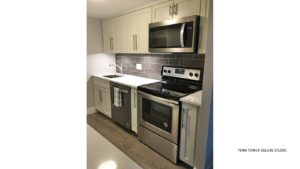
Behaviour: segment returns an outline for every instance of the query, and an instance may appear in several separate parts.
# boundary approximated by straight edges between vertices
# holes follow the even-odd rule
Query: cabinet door
[[[110,91],[106,89],[102,88],[102,93],[103,91],[102,96],[103,96],[102,99],[103,100],[102,105],[102,112],[107,116],[111,118],[111,100]]]
[[[137,132],[137,124],[138,126],[137,117],[137,90],[132,88],[131,91],[131,120],[132,132],[133,130],[136,134]]]
[[[199,34],[198,49],[198,53],[201,54],[205,54],[206,50],[207,37],[208,25],[208,14],[209,4],[209,0],[201,0],[200,8],[200,17]]]
[[[181,132],[180,137],[180,151],[179,156],[181,160],[185,162],[191,166],[194,166],[194,157],[196,130],[197,109],[197,108],[198,107],[190,104],[183,103],[182,105],[181,124],[180,128]]]
[[[156,22],[172,19],[172,9],[173,1],[168,1],[166,2],[152,6],[152,22]]]
[[[200,0],[174,0],[175,7],[174,12],[175,10],[173,18],[187,17],[188,16],[195,15],[199,15],[200,11]]]
[[[97,110],[102,112],[103,95],[103,93],[100,86],[96,85],[94,85],[94,93],[95,103],[95,107]]]
[[[111,53],[115,52],[114,51],[114,41],[115,43],[114,36],[114,19],[111,19],[103,21],[103,25],[102,29],[103,27],[102,33],[103,31],[103,44],[104,52]]]
[[[134,44],[134,37],[135,19],[135,13],[128,13],[130,14],[123,15],[119,17],[116,18],[115,25],[115,52],[118,53],[132,53],[135,51],[133,50]]]
[[[200,16],[203,16],[208,17],[209,4],[209,0],[200,0]]]
[[[207,36],[208,20],[208,18],[206,17],[200,16],[199,33],[198,49],[198,53],[201,54],[205,54],[206,50]]]
[[[94,85],[94,90],[95,104],[95,108],[102,113],[111,118],[111,104],[110,91],[98,85]]]
[[[151,23],[151,7],[148,8],[144,9],[143,9],[136,12],[136,22],[137,20],[136,29],[137,27],[136,32],[137,30],[135,41],[136,39],[135,46],[136,52],[141,53],[148,53],[148,45],[149,41],[148,28],[149,23]]]

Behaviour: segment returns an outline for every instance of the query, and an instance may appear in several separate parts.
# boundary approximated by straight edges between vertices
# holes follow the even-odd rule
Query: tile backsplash
[[[121,65],[122,65],[123,73],[133,75],[160,80],[161,78],[161,74],[160,76],[162,64],[163,65],[185,66],[205,68],[204,67],[204,63],[205,55],[203,54],[116,54],[116,64]],[[136,64],[142,64],[142,70],[137,70],[136,68]],[[120,73],[119,69],[116,71]]]

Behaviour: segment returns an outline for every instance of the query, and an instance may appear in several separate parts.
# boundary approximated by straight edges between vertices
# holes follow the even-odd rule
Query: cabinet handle
[[[99,100],[102,104],[102,98],[103,100],[102,96],[102,92],[103,91],[99,90]]]
[[[188,113],[189,109],[187,107],[186,114],[186,135],[189,136],[190,134],[190,122],[189,111]]]
[[[136,101],[137,103],[136,92],[134,92],[134,106],[136,109],[136,103],[137,105]]]
[[[181,128],[184,128],[184,122],[183,121],[185,112],[185,108],[182,108],[183,112],[182,110],[181,124]]]
[[[137,35],[135,35],[135,49],[137,50],[138,49],[137,42]]]
[[[173,10],[173,14],[176,15],[178,14],[178,4],[172,4],[174,5]]]
[[[135,50],[135,35],[133,35],[133,50]]]
[[[186,126],[190,126],[188,124],[189,113],[188,115],[189,108],[186,108],[186,112],[185,113],[186,118],[185,121],[186,119],[185,126],[185,139],[184,144],[185,142],[184,146],[185,144],[184,148],[185,146],[184,151],[184,157],[186,160],[190,160],[189,159],[187,156],[187,146],[188,142],[187,144],[187,139],[189,135],[189,128]]]
[[[112,49],[114,49],[114,44],[113,43],[114,39],[112,37]]]
[[[113,47],[113,38],[110,38],[110,48],[112,51]]]
[[[110,39],[110,49],[112,49],[111,42],[112,39],[110,37],[109,41]]]
[[[172,16],[173,14],[173,6],[174,4],[171,5],[170,3],[169,8],[169,16]]]

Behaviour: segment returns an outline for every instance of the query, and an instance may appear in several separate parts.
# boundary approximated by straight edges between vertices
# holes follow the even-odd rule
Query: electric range
[[[179,130],[178,132],[181,108],[180,98],[198,91],[202,89],[203,69],[199,68],[182,67],[174,66],[162,66],[161,74],[163,79],[159,82],[138,86],[138,123],[139,121],[138,130],[138,139],[171,161],[175,163],[177,162],[178,146],[179,142],[178,140]]]

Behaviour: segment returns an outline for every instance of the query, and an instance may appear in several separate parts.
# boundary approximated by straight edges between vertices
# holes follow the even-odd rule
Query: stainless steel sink
[[[124,77],[120,75],[107,75],[102,77],[111,78],[113,78]]]

